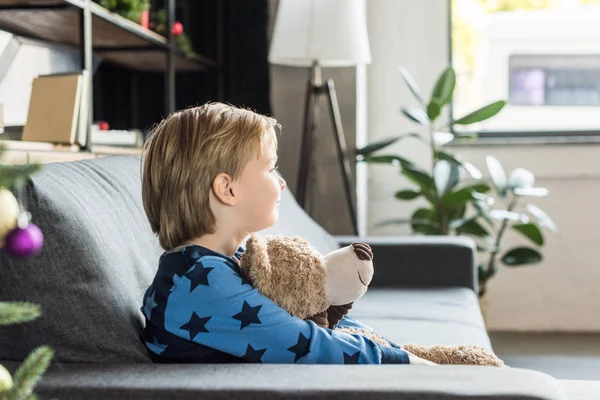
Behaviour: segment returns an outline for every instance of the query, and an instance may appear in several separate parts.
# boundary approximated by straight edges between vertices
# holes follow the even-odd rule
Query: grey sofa
[[[153,277],[161,250],[145,219],[140,196],[140,158],[119,156],[78,162],[48,164],[27,189],[26,201],[35,221],[47,237],[43,251],[35,258],[17,262],[0,253],[0,300],[30,300],[41,305],[43,316],[34,322],[0,328],[0,362],[13,371],[32,349],[42,344],[48,344],[56,350],[55,362],[39,384],[37,391],[41,398],[82,399],[245,398],[289,398],[502,399],[569,399],[564,384],[544,374],[526,370],[455,366],[427,367],[423,366],[235,365],[154,365],[140,340],[143,318],[140,310],[143,293]],[[352,315],[397,343],[442,344],[476,344],[491,349],[477,301],[473,243],[459,238],[361,238],[375,248],[375,276],[368,294],[355,304]],[[333,238],[300,209],[287,190],[280,209],[280,222],[266,233],[304,236],[325,253],[353,240],[349,237]]]

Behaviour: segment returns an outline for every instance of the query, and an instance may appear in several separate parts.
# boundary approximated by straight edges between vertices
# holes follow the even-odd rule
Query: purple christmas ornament
[[[40,229],[35,225],[30,223],[24,228],[17,227],[10,231],[6,237],[4,250],[12,256],[16,258],[26,258],[37,254],[41,249],[43,245],[43,235]]]

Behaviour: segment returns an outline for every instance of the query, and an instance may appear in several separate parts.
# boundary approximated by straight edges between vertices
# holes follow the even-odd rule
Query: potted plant
[[[541,228],[557,229],[547,214],[533,204],[523,206],[529,215],[519,208],[523,197],[542,197],[548,194],[547,188],[533,188],[535,179],[532,173],[521,168],[514,170],[508,178],[499,161],[489,155],[486,160],[492,184],[486,182],[481,171],[469,162],[450,151],[446,145],[458,138],[476,138],[475,134],[459,134],[450,132],[452,125],[471,125],[491,118],[500,112],[506,104],[502,99],[491,103],[455,120],[444,123],[439,122],[443,109],[449,105],[455,89],[456,77],[453,67],[448,67],[439,76],[428,101],[423,97],[411,76],[404,68],[400,68],[401,76],[420,105],[416,107],[402,107],[401,111],[404,116],[427,131],[427,136],[412,132],[385,139],[356,150],[357,162],[389,164],[399,168],[401,174],[414,185],[396,192],[394,197],[401,201],[410,201],[421,198],[426,200],[426,205],[417,207],[408,218],[384,220],[377,225],[409,224],[413,233],[429,235],[467,235],[475,239],[480,253],[481,262],[479,266],[479,297],[485,296],[488,282],[497,272],[499,262],[507,266],[518,266],[538,263],[543,259],[539,249],[545,243]],[[420,167],[410,160],[395,154],[381,153],[384,149],[397,142],[406,139],[415,139],[424,143],[431,155],[431,168],[427,170]],[[534,247],[520,246],[503,251],[502,246],[504,235],[509,227],[531,241]],[[504,204],[501,208],[493,207],[497,204]]]

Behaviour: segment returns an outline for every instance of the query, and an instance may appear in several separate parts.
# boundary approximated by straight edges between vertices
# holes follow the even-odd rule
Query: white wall
[[[600,293],[597,289],[600,276],[597,247],[600,242],[600,215],[597,210],[600,196],[600,145],[582,144],[578,145],[523,145],[461,146],[452,149],[485,171],[484,158],[488,153],[498,158],[508,170],[518,167],[528,168],[538,177],[538,185],[548,187],[551,196],[534,202],[553,218],[559,229],[559,234],[547,234],[547,244],[543,251],[545,261],[537,266],[509,270],[505,268],[492,280],[489,289],[488,326],[490,330],[568,331],[600,331]],[[369,32],[372,49],[373,62],[368,69],[368,122],[369,142],[416,128],[399,114],[399,106],[414,103],[397,70],[398,65],[404,65],[412,74],[425,93],[429,93],[436,76],[448,63],[448,17],[447,2],[438,0],[368,0]],[[397,169],[387,166],[368,166],[368,234],[404,234],[410,231],[405,228],[376,228],[374,223],[387,218],[406,218],[417,204],[395,201],[392,194],[408,184],[399,177]],[[410,157],[426,166],[430,162],[427,149],[415,141],[404,141],[389,150]],[[518,237],[512,235],[507,238],[507,247],[518,242]]]

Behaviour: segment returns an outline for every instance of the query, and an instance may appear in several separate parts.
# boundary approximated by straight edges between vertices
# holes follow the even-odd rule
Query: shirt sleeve
[[[311,321],[305,321],[293,316],[253,288],[241,275],[238,269],[230,266],[221,257],[205,256],[198,260],[186,274],[178,279],[168,297],[165,312],[165,329],[175,335],[251,362],[314,364],[382,364],[386,363],[409,364],[408,354],[404,350],[379,346],[369,339],[357,334],[348,334],[320,327]]]
[[[363,324],[349,315],[345,315],[344,318],[335,326],[353,328],[363,330],[374,333],[376,333],[372,328],[368,326]],[[389,346],[399,349],[402,347],[387,338],[381,335],[380,336],[384,339],[391,345]]]

